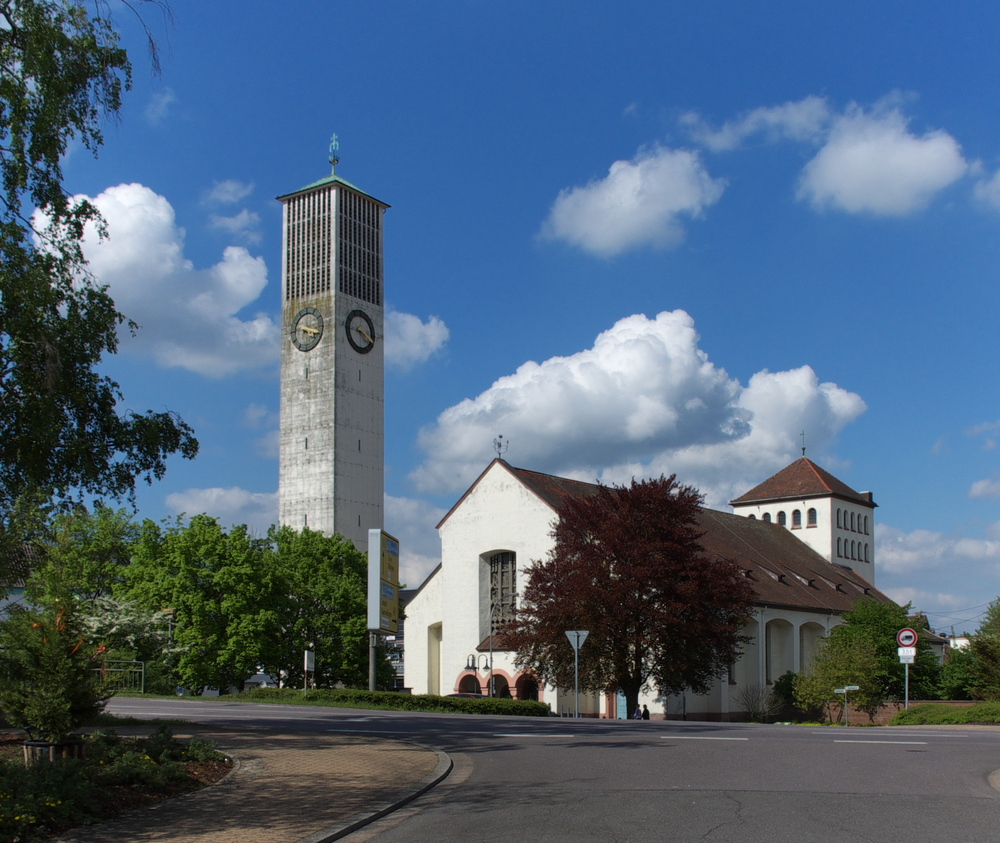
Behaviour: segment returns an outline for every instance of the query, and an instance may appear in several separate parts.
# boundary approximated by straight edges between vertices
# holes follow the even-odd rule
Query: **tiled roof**
[[[797,538],[793,532],[777,524],[702,508],[699,518],[700,525],[705,532],[700,541],[711,558],[730,558],[738,563],[754,586],[757,603],[840,613],[849,610],[857,599],[867,596],[882,602],[892,602],[889,598],[871,585],[859,574],[847,567],[831,563]]]
[[[869,506],[876,506],[869,498],[862,495],[807,458],[802,457],[738,498],[729,502],[733,505],[754,502],[832,495]]]

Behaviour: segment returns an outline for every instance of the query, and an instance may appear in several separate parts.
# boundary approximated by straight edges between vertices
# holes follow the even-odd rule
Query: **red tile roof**
[[[807,458],[802,457],[738,498],[730,501],[731,505],[788,499],[798,499],[830,495],[872,507],[876,506],[870,497],[859,493]]]

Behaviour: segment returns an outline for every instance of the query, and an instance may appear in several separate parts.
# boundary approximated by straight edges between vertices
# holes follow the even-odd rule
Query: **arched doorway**
[[[499,698],[511,698],[511,693],[507,677],[499,673],[494,675],[493,684],[493,691],[492,696]]]
[[[457,691],[460,693],[481,693],[478,676],[467,672],[459,681]]]
[[[530,700],[537,701],[539,698],[539,686],[535,677],[530,674],[522,674],[516,681],[515,686],[518,700]]]

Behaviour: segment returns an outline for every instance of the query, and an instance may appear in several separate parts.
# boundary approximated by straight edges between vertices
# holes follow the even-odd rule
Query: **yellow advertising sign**
[[[370,530],[368,553],[369,557],[368,586],[368,622],[369,630],[390,634],[397,634],[398,630],[399,554],[399,542],[383,530]]]

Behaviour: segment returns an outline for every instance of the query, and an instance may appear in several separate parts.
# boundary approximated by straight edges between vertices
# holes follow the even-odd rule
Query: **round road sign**
[[[916,646],[918,639],[918,635],[916,631],[911,628],[904,628],[897,633],[897,642],[900,647],[912,647]]]

